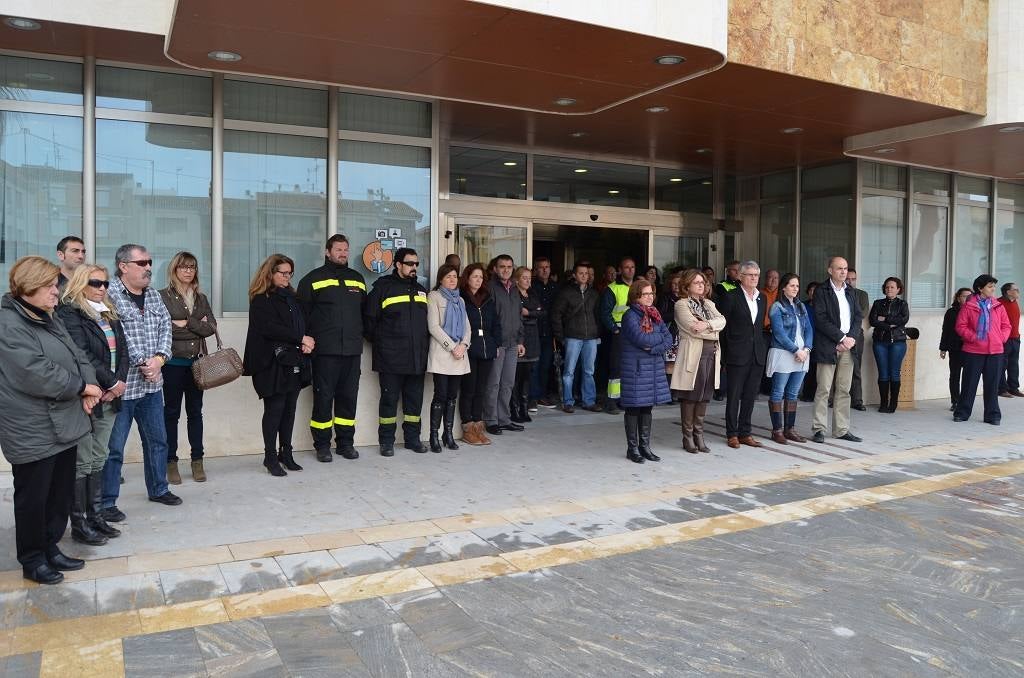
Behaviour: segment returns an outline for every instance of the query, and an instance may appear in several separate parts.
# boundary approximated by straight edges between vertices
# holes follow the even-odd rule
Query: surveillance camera
[[[599,217],[599,215],[597,214],[592,214],[591,213],[590,218],[592,221],[598,221]]]

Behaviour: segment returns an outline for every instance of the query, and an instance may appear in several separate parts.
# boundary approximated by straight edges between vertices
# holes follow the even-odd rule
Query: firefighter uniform
[[[357,459],[358,453],[353,446],[356,420],[356,410],[363,343],[363,319],[367,294],[366,285],[362,275],[346,265],[336,264],[326,259],[324,265],[310,272],[299,282],[296,293],[305,313],[307,332],[315,341],[313,356],[313,407],[310,426],[318,461],[328,462],[332,460],[330,447],[333,428],[337,444],[337,453],[348,459]]]
[[[609,285],[603,294],[600,307],[600,313],[602,324],[609,335],[607,399],[605,405],[606,411],[617,412],[617,403],[621,395],[621,341],[620,330],[622,318],[628,307],[628,295],[630,287],[620,277]]]
[[[378,437],[382,456],[392,456],[397,427],[397,404],[401,397],[403,414],[403,431],[405,447],[417,452],[427,451],[420,440],[423,391],[429,344],[427,290],[414,279],[403,278],[394,272],[375,281],[367,300],[364,324],[366,336],[372,343],[372,369],[379,374],[380,389]]]

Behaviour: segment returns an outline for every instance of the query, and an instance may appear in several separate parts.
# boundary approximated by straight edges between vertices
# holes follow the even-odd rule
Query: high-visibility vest
[[[608,288],[614,296],[616,303],[611,313],[613,320],[616,324],[621,324],[622,319],[628,307],[628,293],[631,286],[620,282],[616,281],[609,284]]]

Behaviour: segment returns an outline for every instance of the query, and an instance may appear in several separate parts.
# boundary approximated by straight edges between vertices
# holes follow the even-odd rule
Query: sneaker
[[[528,401],[527,410],[530,413],[536,413],[538,410],[538,402],[535,400]]]
[[[149,497],[150,501],[170,506],[176,506],[182,504],[182,499],[169,491],[168,491],[158,497]]]
[[[547,398],[543,398],[538,400],[535,404],[545,408],[558,408],[558,402]],[[532,412],[533,410],[529,410]]]
[[[826,441],[822,431],[815,431],[812,437],[812,441],[816,443],[822,444]]]

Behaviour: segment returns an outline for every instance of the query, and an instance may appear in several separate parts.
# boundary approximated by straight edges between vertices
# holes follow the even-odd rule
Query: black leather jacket
[[[909,319],[909,307],[906,301],[898,297],[891,299],[884,297],[874,301],[869,313],[869,324],[874,328],[872,337],[875,342],[886,343],[905,342],[907,338],[905,327]],[[884,317],[884,322],[878,319]]]

